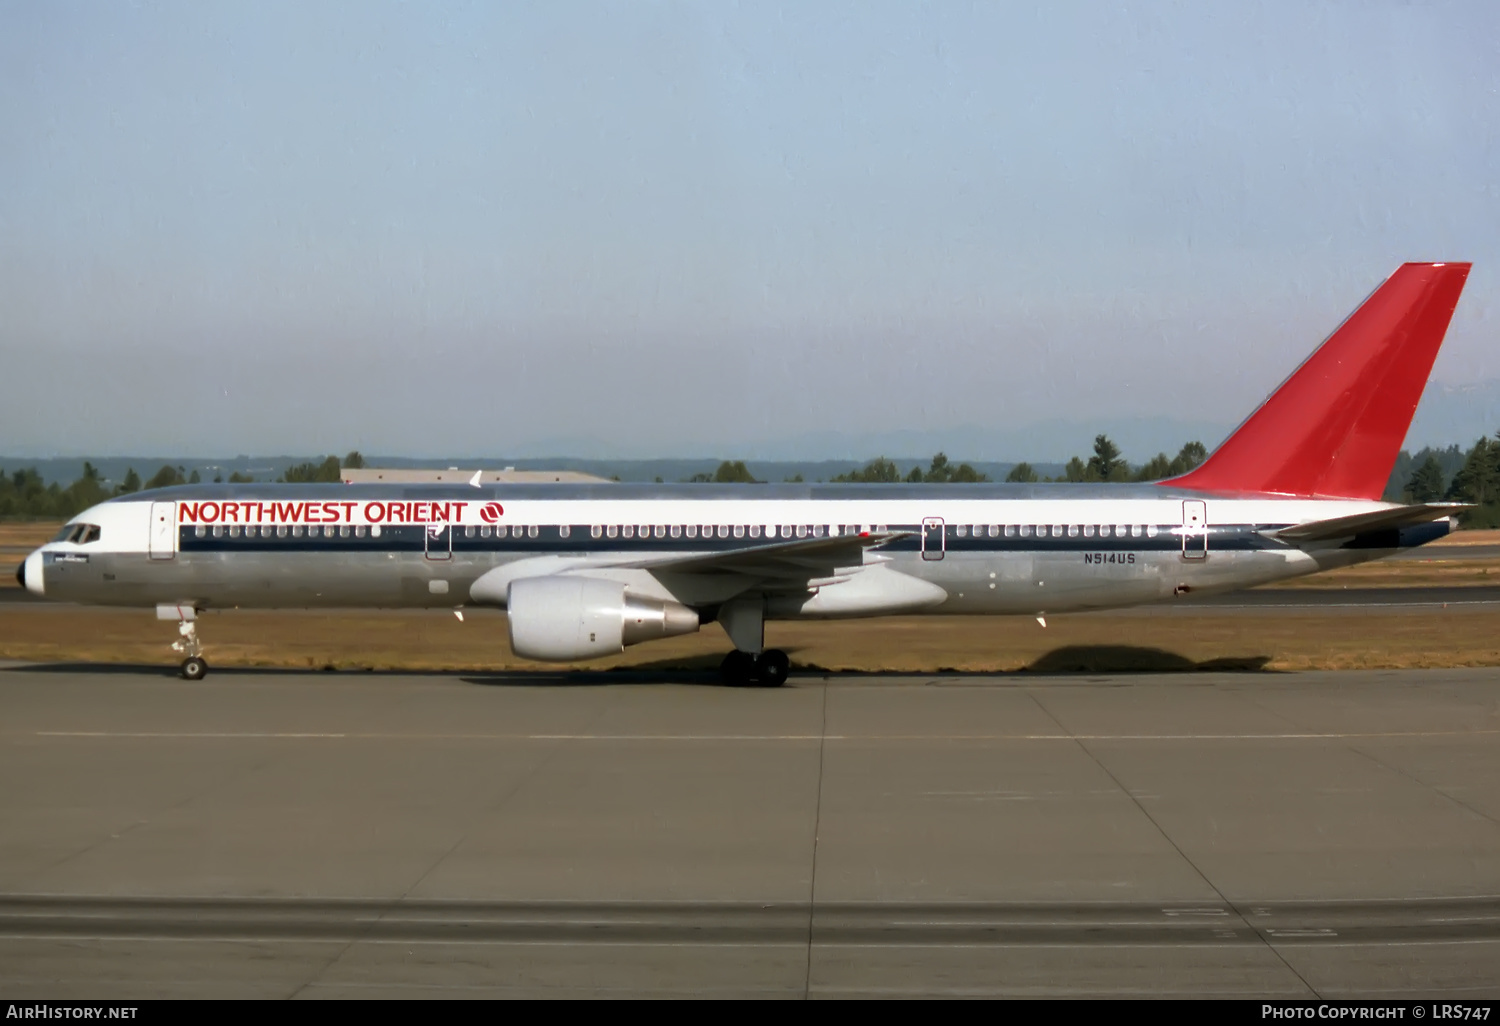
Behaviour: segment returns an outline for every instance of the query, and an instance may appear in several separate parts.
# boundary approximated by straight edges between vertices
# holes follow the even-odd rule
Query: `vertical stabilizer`
[[[1469,263],[1409,263],[1403,265],[1342,323],[1273,394],[1194,471],[1161,484],[1211,491],[1380,499],[1471,267]]]

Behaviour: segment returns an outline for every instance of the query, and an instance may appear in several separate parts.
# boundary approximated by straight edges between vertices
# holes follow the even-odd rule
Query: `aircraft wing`
[[[1424,503],[1391,508],[1360,514],[1296,525],[1274,532],[1275,538],[1292,543],[1329,540],[1380,530],[1390,530],[1442,519],[1460,511],[1473,508],[1472,504],[1456,503]]]
[[[737,574],[764,579],[802,580],[825,576],[836,568],[862,565],[865,550],[878,548],[914,532],[888,531],[888,532],[801,539],[772,543],[720,553],[679,558],[661,558],[616,565],[677,574]]]

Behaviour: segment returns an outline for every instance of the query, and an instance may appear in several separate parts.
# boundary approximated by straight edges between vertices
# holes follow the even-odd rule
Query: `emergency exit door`
[[[151,518],[149,538],[149,557],[154,560],[170,560],[175,557],[177,542],[176,502],[153,502],[150,508]]]
[[[1187,500],[1183,502],[1182,543],[1182,554],[1184,559],[1205,559],[1207,554],[1207,545],[1206,502],[1199,500]]]
[[[452,531],[448,523],[427,524],[425,530],[425,555],[428,560],[446,560],[451,559]]]

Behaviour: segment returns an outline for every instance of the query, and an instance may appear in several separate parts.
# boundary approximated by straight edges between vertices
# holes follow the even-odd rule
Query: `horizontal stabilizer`
[[[1391,530],[1442,519],[1472,507],[1469,503],[1424,503],[1391,508],[1327,520],[1310,522],[1285,528],[1274,533],[1278,539],[1294,543],[1329,540],[1380,530]]]

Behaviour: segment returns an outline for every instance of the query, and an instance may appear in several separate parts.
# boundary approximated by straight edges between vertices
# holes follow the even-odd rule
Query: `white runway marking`
[[[440,734],[337,732],[132,732],[110,731],[35,731],[24,736],[93,739],[278,739],[422,740],[663,742],[890,741],[1172,741],[1398,739],[1402,738],[1485,737],[1500,734],[1500,729],[1446,731],[1356,732],[1311,732],[1243,734],[1212,733],[1192,734],[853,734],[519,734],[444,733]]]

